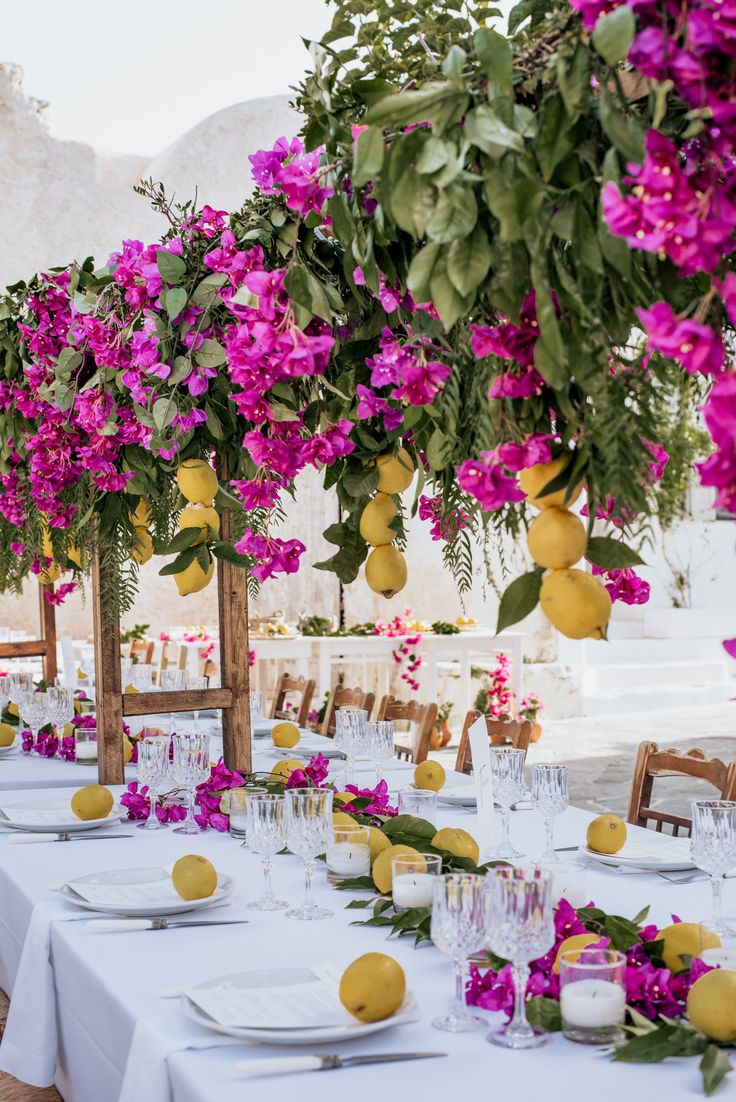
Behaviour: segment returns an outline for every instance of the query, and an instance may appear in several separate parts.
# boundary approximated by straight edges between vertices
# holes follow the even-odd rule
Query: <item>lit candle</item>
[[[592,979],[583,979],[578,981],[567,983],[561,989],[560,1002],[563,1025],[591,1029],[621,1025],[625,1019],[625,992],[620,984],[606,980]]]
[[[353,844],[349,842],[339,842],[328,845],[326,851],[326,860],[328,872],[336,878],[351,878],[370,874],[370,851],[368,846]]]
[[[393,903],[396,908],[410,909],[416,907],[432,907],[434,876],[430,873],[407,873],[394,878],[392,890]]]

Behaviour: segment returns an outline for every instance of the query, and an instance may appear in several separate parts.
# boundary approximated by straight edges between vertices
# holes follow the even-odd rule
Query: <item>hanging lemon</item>
[[[153,543],[151,535],[146,528],[139,527],[135,527],[135,540],[131,549],[132,556],[138,563],[142,565],[149,561],[153,554]]]
[[[200,527],[201,533],[192,546],[197,546],[205,541],[211,528],[218,534],[220,529],[220,516],[212,506],[194,505],[189,505],[183,509],[179,519],[179,530]]]
[[[377,493],[366,505],[360,517],[359,526],[360,534],[369,545],[375,547],[392,543],[396,537],[396,532],[390,527],[391,523],[398,515],[399,511],[398,507],[391,496],[385,493]]]
[[[611,613],[611,599],[604,585],[596,578],[581,569],[553,570],[543,578],[540,593],[540,603],[543,611],[555,628],[568,638],[577,639],[589,638],[607,639],[607,628]]]
[[[401,446],[396,454],[383,454],[371,463],[378,467],[378,477],[377,490],[388,495],[401,493],[409,487],[414,477],[415,469],[413,461],[407,450]]]
[[[368,586],[375,592],[390,598],[403,589],[407,582],[408,572],[406,561],[402,553],[392,544],[375,547],[369,554],[365,567],[365,575]]]
[[[187,500],[194,504],[211,505],[216,495],[218,488],[218,482],[216,473],[207,461],[202,459],[187,459],[179,467],[176,474],[177,483],[180,491]]]
[[[539,509],[545,509],[551,507],[569,507],[576,501],[582,490],[583,484],[582,480],[573,488],[568,498],[567,487],[560,490],[540,496],[545,487],[555,479],[566,467],[571,460],[571,453],[566,453],[548,462],[534,465],[521,471],[519,477],[519,486],[527,495],[527,503]]]
[[[209,584],[214,573],[214,563],[212,559],[206,571],[202,570],[199,560],[195,558],[187,567],[177,574],[173,575],[181,597],[201,591]]]

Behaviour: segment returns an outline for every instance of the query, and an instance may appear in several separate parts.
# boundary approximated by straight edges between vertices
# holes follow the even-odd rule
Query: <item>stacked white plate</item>
[[[203,899],[184,901],[174,889],[169,870],[162,867],[150,867],[104,871],[79,877],[62,885],[60,892],[65,899],[78,907],[99,913],[129,918],[166,917],[204,908],[223,902],[233,891],[233,880],[226,875],[218,874],[218,886],[212,895]]]
[[[690,839],[664,836],[653,831],[645,831],[629,837],[621,850],[614,854],[599,853],[586,846],[580,846],[580,855],[604,865],[658,872],[688,870],[696,867],[690,856]]]
[[[127,810],[118,804],[114,805],[107,817],[82,821],[72,812],[69,796],[25,799],[22,803],[0,800],[0,826],[22,831],[55,833],[88,831],[116,824],[127,816]]]

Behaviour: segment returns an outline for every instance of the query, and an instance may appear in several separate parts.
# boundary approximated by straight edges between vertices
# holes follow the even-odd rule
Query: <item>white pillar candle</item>
[[[408,909],[416,907],[428,907],[432,905],[434,877],[431,873],[407,873],[395,877],[393,881],[392,894],[394,906]]]
[[[75,757],[78,762],[90,762],[97,761],[98,755],[96,741],[91,741],[77,742],[75,746]]]
[[[592,1029],[620,1025],[625,1019],[625,992],[621,985],[611,981],[595,979],[584,979],[567,983],[562,987],[560,997],[561,1013],[564,1025]]]
[[[328,871],[339,877],[351,878],[370,874],[370,851],[368,846],[356,845],[346,842],[328,844],[326,851],[326,860]]]

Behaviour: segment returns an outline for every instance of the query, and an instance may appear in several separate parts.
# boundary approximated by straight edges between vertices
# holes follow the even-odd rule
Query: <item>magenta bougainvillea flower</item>
[[[612,601],[620,601],[625,604],[632,605],[640,605],[648,602],[650,595],[650,585],[631,568],[605,570],[592,564],[591,568],[592,574],[601,577]]]
[[[647,335],[649,346],[674,360],[690,373],[699,373],[716,376],[722,372],[724,361],[724,351],[721,337],[711,327],[692,320],[679,318],[668,303],[658,302],[648,309],[638,308],[637,314]]]

